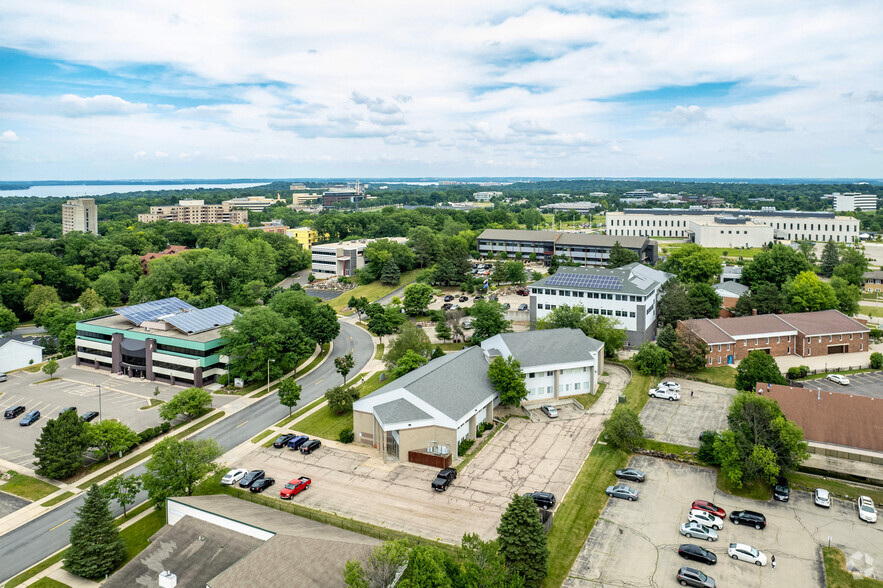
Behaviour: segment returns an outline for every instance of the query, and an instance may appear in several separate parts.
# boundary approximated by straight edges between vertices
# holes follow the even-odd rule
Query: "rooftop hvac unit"
[[[162,571],[159,575],[159,584],[160,588],[175,588],[177,584],[177,576],[173,573],[169,571]]]

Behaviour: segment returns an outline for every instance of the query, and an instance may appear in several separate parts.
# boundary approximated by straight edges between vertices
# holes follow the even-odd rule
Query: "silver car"
[[[715,541],[718,539],[718,535],[716,531],[699,523],[693,522],[687,522],[680,525],[680,533],[688,538],[704,539],[708,541]]]
[[[826,508],[830,508],[831,500],[829,491],[825,489],[817,488],[814,492],[814,503],[818,506]]]
[[[547,417],[552,418],[558,418],[558,412],[556,408],[550,405],[545,405],[541,407],[542,412],[546,414]]]
[[[620,484],[621,485],[609,486],[606,490],[606,494],[611,497],[626,499],[630,501],[636,501],[639,497],[639,493],[629,486]]]

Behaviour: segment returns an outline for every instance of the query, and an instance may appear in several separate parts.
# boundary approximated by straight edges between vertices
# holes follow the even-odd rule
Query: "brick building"
[[[145,274],[149,274],[149,262],[155,259],[166,256],[173,255],[189,250],[189,247],[178,245],[169,245],[166,249],[160,252],[153,252],[140,256],[141,264],[143,270]]]
[[[865,351],[869,343],[869,327],[835,310],[777,315],[762,315],[730,318],[708,319],[694,319],[678,322],[678,329],[681,334],[691,332],[705,342],[710,348],[707,358],[707,365],[733,364],[745,358],[751,350],[762,350],[774,356],[794,355],[805,357]]]

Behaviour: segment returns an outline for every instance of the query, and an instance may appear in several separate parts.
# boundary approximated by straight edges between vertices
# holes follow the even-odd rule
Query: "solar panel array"
[[[139,326],[146,321],[153,322],[159,318],[167,315],[196,310],[196,307],[175,297],[171,297],[163,300],[153,301],[117,309],[116,313]]]
[[[163,320],[183,332],[189,334],[196,334],[230,324],[239,313],[223,305],[219,305],[213,307],[185,312],[166,317]]]
[[[551,286],[561,286],[583,288],[613,290],[622,290],[623,286],[621,281],[617,276],[599,275],[593,275],[566,273],[559,272],[547,279],[545,284]]]

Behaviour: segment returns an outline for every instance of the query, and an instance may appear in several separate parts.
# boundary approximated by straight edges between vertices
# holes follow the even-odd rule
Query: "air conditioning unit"
[[[159,576],[159,584],[160,588],[175,588],[177,584],[177,576],[170,571],[162,571]]]

